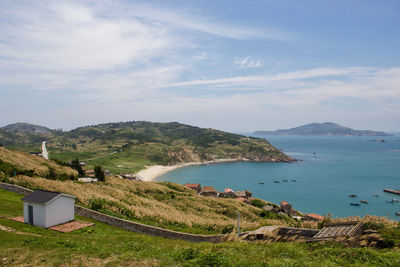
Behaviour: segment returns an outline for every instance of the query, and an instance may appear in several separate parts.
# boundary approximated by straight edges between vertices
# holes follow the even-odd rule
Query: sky
[[[164,122],[176,121],[196,126],[235,132],[246,132],[294,127],[313,122],[335,122],[352,128],[391,131],[400,131],[400,0],[333,0],[277,1],[262,0],[242,1],[236,0],[130,1],[32,1],[6,0],[0,2],[0,126],[18,122],[28,122],[54,128],[67,130],[82,126],[110,122],[141,120]]]

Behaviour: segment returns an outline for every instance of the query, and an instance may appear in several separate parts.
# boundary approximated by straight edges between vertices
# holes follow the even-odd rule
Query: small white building
[[[24,211],[24,222],[37,226],[47,228],[74,220],[74,202],[76,197],[70,195],[56,192],[37,190],[33,192],[22,198]]]

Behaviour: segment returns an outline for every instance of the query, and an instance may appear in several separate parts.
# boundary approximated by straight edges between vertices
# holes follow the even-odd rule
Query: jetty
[[[396,194],[400,195],[400,190],[389,189],[385,189],[382,191],[394,194]]]

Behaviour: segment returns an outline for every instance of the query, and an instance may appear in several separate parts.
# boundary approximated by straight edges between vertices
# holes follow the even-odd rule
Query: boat
[[[288,180],[284,179],[283,182],[288,182]]]
[[[349,196],[350,198],[354,198],[358,196],[355,194],[350,194]]]
[[[290,180],[293,182],[296,182],[296,180],[294,179]]]
[[[400,216],[400,212],[398,212],[394,213],[398,216]]]
[[[399,200],[394,198],[391,200],[394,202],[399,202]]]
[[[377,194],[373,194],[374,197],[379,197],[379,195]]]
[[[259,184],[264,184],[264,182],[259,182]]]
[[[350,203],[351,206],[360,206],[360,204],[358,203]]]
[[[280,183],[280,181],[275,180],[274,183]]]
[[[363,203],[368,204],[368,201],[362,200],[359,202]]]
[[[389,200],[386,200],[386,202],[390,203],[394,203],[393,199]]]

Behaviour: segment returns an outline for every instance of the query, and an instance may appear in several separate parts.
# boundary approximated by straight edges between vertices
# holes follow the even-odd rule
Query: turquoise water
[[[400,199],[400,195],[396,195],[382,192],[384,188],[400,189],[400,136],[384,137],[386,143],[370,141],[381,137],[355,137],[277,136],[269,136],[265,138],[286,153],[301,161],[293,163],[238,162],[186,167],[170,172],[159,177],[159,181],[171,181],[183,184],[187,182],[213,186],[220,191],[227,187],[237,190],[246,189],[253,192],[253,196],[277,203],[283,200],[290,202],[294,208],[307,213],[331,214],[335,217],[370,214],[400,219],[394,212],[400,212],[400,202],[390,203],[385,201],[394,198]],[[360,200],[367,200],[369,204],[362,204],[358,207],[349,205],[352,201],[360,204]],[[358,198],[349,198],[348,194],[357,194]],[[285,178],[290,182],[282,182]],[[281,183],[273,183],[277,179]],[[372,195],[378,194],[379,198]],[[293,178],[297,182],[291,182]],[[263,186],[258,182],[264,182]]]

